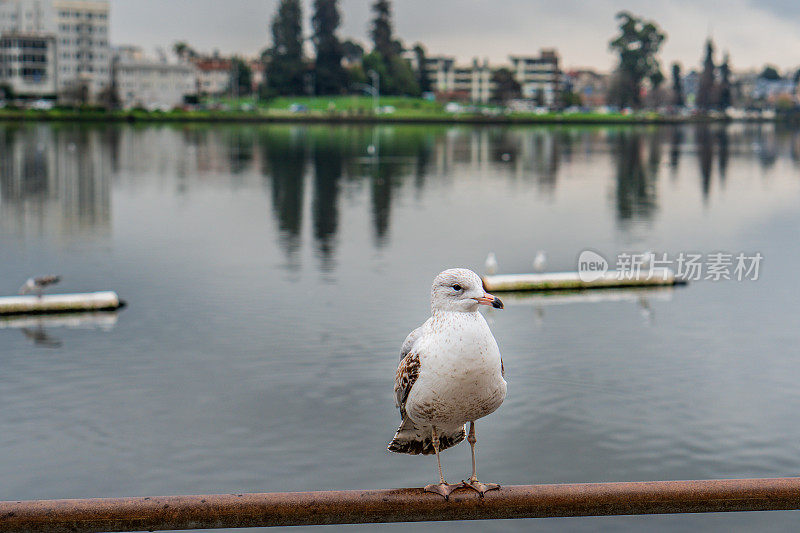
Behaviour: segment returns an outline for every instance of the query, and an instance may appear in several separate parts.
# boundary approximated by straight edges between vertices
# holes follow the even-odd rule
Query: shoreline
[[[389,115],[379,116],[371,115],[321,114],[289,114],[241,112],[192,112],[94,111],[64,111],[0,110],[0,122],[85,122],[170,123],[247,123],[258,124],[283,123],[343,125],[347,124],[364,125],[386,124],[431,125],[481,125],[498,126],[531,125],[668,125],[745,122],[756,123],[781,122],[781,117],[734,118],[719,116],[672,117],[657,115],[547,115],[495,116],[469,115],[444,116],[408,115]]]

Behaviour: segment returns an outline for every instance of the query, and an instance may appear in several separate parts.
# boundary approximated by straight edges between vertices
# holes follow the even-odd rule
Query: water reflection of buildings
[[[180,195],[199,185],[229,189],[240,187],[266,188],[281,247],[291,261],[296,260],[305,230],[310,234],[323,269],[333,267],[341,222],[342,197],[354,192],[365,193],[375,245],[382,246],[390,239],[393,204],[406,195],[424,196],[431,182],[452,186],[457,180],[496,181],[530,188],[544,200],[557,194],[560,180],[570,180],[578,167],[582,176],[589,179],[600,161],[610,161],[613,170],[596,178],[611,179],[613,209],[621,226],[651,220],[659,210],[659,180],[663,171],[677,181],[688,168],[699,176],[699,190],[706,200],[725,184],[729,158],[750,158],[768,170],[782,154],[800,162],[800,136],[795,130],[755,124],[701,125],[686,127],[535,127],[517,128],[495,127],[368,127],[196,125],[138,127],[117,126],[38,125],[28,126],[8,125],[0,129],[0,222],[4,231],[21,232],[38,231],[58,234],[90,230],[107,230],[110,223],[110,187],[113,174],[115,186],[130,190],[155,183]]]
[[[10,125],[0,129],[0,224],[5,232],[12,234],[45,233],[56,235],[90,232],[106,232],[110,223],[110,189],[111,167],[109,144],[105,128],[62,127],[41,124],[33,126]]]

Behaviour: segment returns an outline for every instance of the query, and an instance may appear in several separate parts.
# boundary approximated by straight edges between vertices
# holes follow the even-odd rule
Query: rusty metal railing
[[[781,510],[800,509],[800,478],[632,482],[508,486],[487,493],[483,499],[472,490],[460,489],[451,494],[449,502],[437,494],[425,493],[419,488],[407,489],[206,495],[66,500],[0,501],[0,532],[76,532],[165,530],[364,523],[554,517]]]

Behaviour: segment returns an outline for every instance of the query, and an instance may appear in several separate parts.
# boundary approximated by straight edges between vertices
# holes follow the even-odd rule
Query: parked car
[[[36,110],[50,110],[54,108],[54,103],[50,100],[39,99],[35,101],[31,104],[30,108]]]

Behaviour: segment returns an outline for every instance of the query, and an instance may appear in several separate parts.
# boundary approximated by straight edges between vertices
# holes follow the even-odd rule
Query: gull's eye
[[[455,284],[452,286],[453,290],[457,291],[461,291],[462,289],[461,285],[457,284]]]

